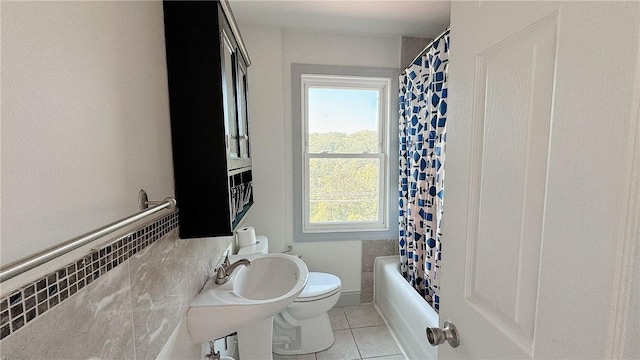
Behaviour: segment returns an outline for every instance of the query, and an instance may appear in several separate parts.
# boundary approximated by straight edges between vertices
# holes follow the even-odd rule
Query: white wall
[[[162,7],[162,2],[10,2],[2,1],[2,47],[1,172],[2,186],[1,263],[5,264],[99,227],[137,211],[137,192],[144,187],[152,200],[174,195]]]
[[[285,211],[287,199],[284,179],[286,167],[282,158],[287,151],[283,115],[282,62],[282,43],[281,30],[277,28],[241,26],[242,36],[249,53],[252,63],[249,69],[249,84],[248,93],[252,165],[255,202],[245,220],[244,225],[255,226],[257,234],[269,237],[271,252],[282,251],[286,240],[290,238],[286,231],[287,224]]]
[[[145,189],[152,200],[160,200],[174,193],[162,1],[87,2],[13,2],[1,1],[1,163],[1,212],[0,263],[6,264],[136,212],[138,190]],[[108,352],[116,358],[154,358],[232,240],[228,238],[177,241],[173,236],[155,243],[100,279],[3,340],[2,347],[9,357],[26,358],[47,352],[58,358],[97,357]],[[67,262],[59,258],[28,273],[2,283],[2,295]],[[200,345],[179,347],[182,358],[200,359]],[[84,255],[91,244],[66,256],[69,261]],[[94,312],[96,302],[104,305],[104,311]],[[104,347],[105,340],[124,346]],[[127,294],[127,301],[112,301],[114,292],[117,300]],[[113,314],[127,319],[113,322]],[[79,316],[88,313],[95,315],[88,318]],[[164,348],[171,352],[173,343]]]
[[[362,255],[361,241],[300,243],[295,243],[293,237],[292,208],[292,166],[291,79],[290,67],[292,63],[353,66],[390,67],[399,68],[400,38],[300,32],[240,24],[242,35],[247,45],[253,64],[250,69],[249,92],[250,123],[252,139],[256,205],[249,215],[245,224],[256,227],[256,231],[269,237],[272,252],[283,251],[287,245],[293,245],[296,253],[301,254],[311,270],[335,273],[341,278],[344,292],[360,292]]]

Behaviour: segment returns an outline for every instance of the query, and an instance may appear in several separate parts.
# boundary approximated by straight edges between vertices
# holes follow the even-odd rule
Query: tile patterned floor
[[[339,307],[330,310],[329,315],[336,341],[329,349],[317,353],[293,356],[285,356],[273,354],[273,360],[365,360],[369,359],[382,360],[406,360],[400,348],[395,341],[381,316],[373,304],[362,304],[362,305]]]

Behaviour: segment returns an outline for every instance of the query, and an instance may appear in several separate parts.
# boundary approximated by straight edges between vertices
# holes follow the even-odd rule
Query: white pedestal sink
[[[256,254],[243,257],[252,261],[250,266],[242,266],[234,271],[226,284],[216,285],[213,278],[209,279],[200,294],[195,298],[187,312],[187,325],[191,341],[195,344],[216,339],[238,331],[240,356],[243,360],[260,359],[271,359],[272,317],[292,302],[302,291],[307,282],[308,272],[306,264],[297,257],[283,254]]]

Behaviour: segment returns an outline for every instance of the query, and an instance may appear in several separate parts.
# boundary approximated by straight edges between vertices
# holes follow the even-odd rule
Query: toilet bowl
[[[307,284],[299,296],[281,312],[274,316],[273,331],[273,352],[282,355],[292,355],[312,353],[324,350],[330,347],[335,340],[327,312],[337,303],[341,292],[341,283],[340,278],[332,274],[317,272],[309,272]],[[243,255],[268,252],[268,239],[263,236],[256,236],[257,244],[238,249],[238,255]]]
[[[327,312],[336,304],[340,296],[341,284],[339,277],[331,274],[315,272],[310,272],[307,284],[301,294],[285,310],[274,316],[274,331],[273,352],[282,355],[292,355],[312,353],[324,350],[332,346],[335,340]]]

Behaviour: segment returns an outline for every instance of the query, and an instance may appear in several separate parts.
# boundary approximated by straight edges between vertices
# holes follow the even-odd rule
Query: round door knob
[[[435,327],[428,327],[426,330],[426,335],[429,342],[432,346],[436,346],[441,344],[447,341],[451,347],[455,348],[459,346],[460,342],[458,333],[456,328],[454,324],[447,320],[444,324],[444,329],[439,328]]]

